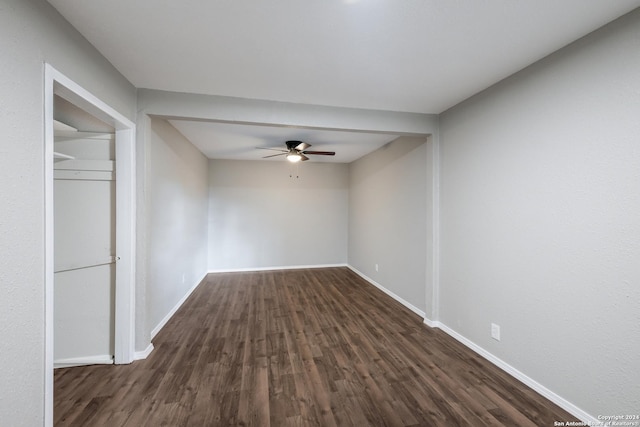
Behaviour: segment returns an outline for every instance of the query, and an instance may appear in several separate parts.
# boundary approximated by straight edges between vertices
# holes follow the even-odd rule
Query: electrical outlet
[[[491,337],[496,340],[499,341],[500,341],[500,326],[494,323],[491,323]]]
[[[375,271],[378,272],[379,271],[379,267],[378,264],[375,264]]]

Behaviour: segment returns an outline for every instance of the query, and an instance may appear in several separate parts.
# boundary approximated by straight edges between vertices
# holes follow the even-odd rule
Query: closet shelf
[[[57,152],[54,152],[54,162],[58,161],[69,160],[73,160],[76,158],[73,156]]]
[[[60,163],[55,166],[55,170],[85,171],[115,172],[115,161],[109,160],[78,159],[70,158],[64,160],[68,160],[63,163]]]

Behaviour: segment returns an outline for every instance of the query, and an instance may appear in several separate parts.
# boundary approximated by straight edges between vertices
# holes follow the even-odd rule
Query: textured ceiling
[[[483,0],[278,0],[266,1],[244,0],[161,0],[48,0],[52,5],[75,27],[136,87],[162,90],[342,107],[425,113],[439,113],[639,6],[640,0]]]

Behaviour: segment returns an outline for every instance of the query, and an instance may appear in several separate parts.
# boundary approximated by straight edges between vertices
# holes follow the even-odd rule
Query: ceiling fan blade
[[[268,150],[277,151],[285,153],[288,151],[283,149],[278,148],[264,147],[254,147],[257,149],[261,149]]]
[[[303,151],[311,146],[312,145],[304,142],[301,142],[296,146],[294,148],[299,151]]]
[[[300,154],[301,158],[301,161],[305,161],[309,160],[309,158],[302,154]]]
[[[303,151],[302,154],[319,155],[326,155],[331,156],[335,155],[335,152],[325,151]]]
[[[288,154],[287,152],[282,152],[284,153],[275,154],[262,157],[263,158],[268,158],[273,157],[280,156]]]
[[[291,141],[286,141],[286,145],[287,149],[291,150],[294,149],[297,151],[301,151],[311,146],[311,145],[298,140],[289,140]]]

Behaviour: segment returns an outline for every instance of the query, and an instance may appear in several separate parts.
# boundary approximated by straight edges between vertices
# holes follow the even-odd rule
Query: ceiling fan
[[[310,160],[306,155],[319,155],[334,156],[336,152],[328,151],[316,151],[306,150],[312,145],[304,142],[292,140],[293,141],[286,141],[286,149],[271,148],[265,147],[257,147],[255,148],[269,150],[278,151],[281,153],[265,156],[262,158],[267,158],[285,155],[290,162],[296,162]]]

